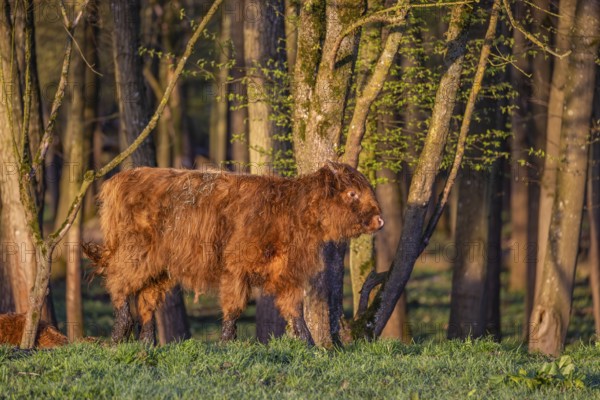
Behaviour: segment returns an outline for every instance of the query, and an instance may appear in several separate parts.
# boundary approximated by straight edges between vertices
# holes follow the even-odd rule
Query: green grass
[[[485,340],[461,342],[445,340],[449,314],[451,273],[448,263],[430,256],[419,261],[407,289],[410,325],[413,343],[408,345],[390,341],[358,342],[341,349],[329,350],[306,348],[303,343],[287,338],[275,340],[268,345],[254,343],[253,304],[248,308],[241,320],[238,333],[242,340],[225,345],[218,344],[220,313],[214,296],[205,296],[195,305],[191,296],[185,296],[193,340],[158,348],[147,348],[137,343],[129,343],[113,347],[104,344],[76,344],[51,351],[22,352],[0,346],[0,398],[101,398],[188,398],[192,399],[267,398],[350,398],[493,399],[600,398],[600,345],[594,344],[594,329],[588,280],[585,268],[579,268],[574,295],[573,313],[569,329],[566,353],[571,357],[575,371],[573,376],[547,375],[550,359],[539,355],[529,355],[521,341],[524,306],[522,293],[502,293],[502,320],[503,340],[501,344]],[[86,335],[108,337],[112,324],[112,311],[108,297],[98,280],[83,289]],[[59,281],[52,284],[58,321],[64,321],[64,284]],[[344,300],[347,314],[351,315],[352,299],[348,289]],[[65,323],[59,323],[61,330],[66,331]]]
[[[600,346],[574,346],[569,351],[578,373],[583,375],[584,388],[567,388],[550,383],[531,390],[525,386],[496,381],[495,377],[516,373],[520,369],[536,372],[548,360],[544,357],[528,355],[523,348],[507,346],[484,340],[463,343],[455,341],[406,345],[388,341],[369,343],[361,342],[339,349],[329,351],[305,347],[300,341],[279,338],[266,346],[246,341],[223,345],[192,340],[159,348],[147,348],[137,343],[130,343],[112,347],[95,344],[77,344],[50,351],[40,351],[29,354],[6,348],[0,348],[0,398],[192,398],[312,398],[316,399],[339,398],[387,398],[458,399],[467,398],[544,399],[556,397],[589,399],[600,397]]]

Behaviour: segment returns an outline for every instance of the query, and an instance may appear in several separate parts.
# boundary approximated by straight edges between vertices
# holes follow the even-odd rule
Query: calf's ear
[[[337,174],[341,172],[340,166],[336,163],[332,161],[328,160],[327,160],[325,166],[330,169],[329,170],[335,174]]]

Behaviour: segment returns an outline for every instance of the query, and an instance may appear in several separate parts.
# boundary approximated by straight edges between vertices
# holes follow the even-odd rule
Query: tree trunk
[[[535,290],[538,239],[539,227],[540,185],[543,168],[543,158],[533,156],[529,161],[531,165],[528,169],[528,203],[527,244],[524,255],[526,266],[525,311],[523,328],[523,337],[526,338],[528,334],[529,319],[531,314]],[[551,66],[551,61],[545,53],[540,51],[532,57],[531,98],[530,102],[531,117],[530,121],[532,128],[533,136],[530,140],[530,145],[536,149],[544,150],[546,137]],[[536,0],[535,6],[531,7],[534,24],[531,29],[533,33],[539,35],[546,35],[551,22],[550,17],[545,11],[550,9],[549,0]]]
[[[485,332],[487,316],[487,303],[488,299],[486,294],[487,266],[489,243],[491,192],[493,186],[490,172],[470,170],[463,170],[463,175],[459,181],[459,193],[457,223],[457,230],[455,236],[455,246],[458,252],[454,263],[448,336],[449,339],[459,338],[464,339],[471,337],[475,338],[483,336]]]
[[[376,261],[376,272],[382,272],[388,271],[394,259],[394,251],[398,246],[402,229],[402,207],[404,206],[397,175],[388,169],[383,169],[377,172],[377,177],[386,179],[387,182],[376,185],[376,195],[379,200],[385,225],[382,229],[375,237]],[[391,338],[400,339],[402,342],[409,343],[411,338],[407,313],[406,290],[400,298],[395,307],[388,321],[381,334],[382,338]]]
[[[598,141],[598,131],[592,138],[589,156],[588,185],[587,188],[587,201],[588,215],[590,227],[590,287],[592,294],[596,335],[600,338],[600,141]],[[594,99],[593,119],[596,121],[600,120],[600,85],[596,84],[596,89]],[[596,83],[600,82],[600,68],[596,66]]]
[[[212,100],[210,118],[210,133],[209,148],[210,160],[218,166],[225,162],[227,157],[228,125],[228,101],[227,96],[228,78],[230,74],[230,70],[228,61],[231,57],[231,49],[230,45],[232,37],[233,21],[235,14],[228,12],[222,12],[220,24],[220,38],[216,44],[219,58],[219,67],[214,84],[216,90],[212,91],[213,96]]]
[[[340,146],[343,119],[353,62],[357,47],[354,35],[350,34],[343,39],[337,53],[337,62],[333,71],[327,58],[331,57],[338,38],[343,29],[358,18],[362,12],[362,2],[358,0],[340,0],[328,1],[316,0],[302,5],[299,21],[297,57],[294,73],[294,90],[293,135],[296,160],[299,174],[310,173],[318,169],[325,161],[337,159],[336,149]],[[338,340],[340,326],[337,316],[342,317],[343,269],[343,253],[333,254],[337,251],[345,251],[346,247],[330,243],[325,246],[324,254],[325,268],[313,279],[306,296],[304,306],[306,321],[316,343],[322,346],[331,346],[332,340]],[[322,50],[314,44],[320,42],[324,34]],[[334,307],[330,311],[330,303]]]
[[[371,72],[379,57],[382,41],[382,29],[379,23],[366,24],[362,29],[355,70],[356,80],[356,98],[361,97],[370,76]],[[373,235],[364,235],[350,240],[349,261],[349,266],[353,300],[354,314],[358,311],[360,292],[368,273],[374,268],[373,262],[374,256]],[[350,164],[364,173],[363,167],[374,155],[362,152],[359,159],[357,152],[354,165]],[[367,122],[367,113],[363,113],[366,119],[361,122],[368,132],[368,136],[372,136],[377,129],[377,120],[373,117]],[[369,0],[366,5],[369,13],[380,10],[383,5],[383,0]],[[371,104],[365,105],[368,113]],[[354,115],[360,104],[356,103]]]
[[[269,85],[268,76],[264,76],[261,68],[274,68],[285,71],[285,51],[281,44],[285,37],[284,0],[280,0],[264,3],[253,0],[245,0],[245,10],[252,13],[244,19],[244,54],[246,69],[250,73],[248,87],[248,127],[250,168],[252,173],[273,173],[274,151],[279,146],[274,137],[284,133],[269,116],[274,112],[269,102],[272,89]],[[256,330],[257,338],[262,342],[267,342],[271,336],[281,336],[285,330],[286,322],[280,315],[275,306],[273,297],[269,296],[257,299],[256,324]]]
[[[19,163],[13,144],[15,140],[19,149],[21,145],[19,140],[23,113],[21,100],[20,77],[17,67],[11,60],[13,44],[11,40],[13,29],[8,2],[0,0],[0,64],[2,80],[2,91],[10,101],[0,101],[0,160],[2,160],[2,179],[0,179],[0,199],[2,203],[0,207],[0,235],[1,253],[0,264],[2,281],[0,285],[3,289],[1,302],[3,310],[24,313],[29,307],[28,296],[35,277],[36,270],[35,245],[32,240],[28,226],[25,207],[20,199],[19,178],[20,180]]]
[[[511,69],[511,78],[512,86],[518,91],[518,95],[514,100],[513,106],[517,107],[512,114],[512,131],[511,150],[512,170],[510,207],[511,225],[511,252],[509,265],[510,269],[509,289],[515,291],[524,291],[527,283],[527,258],[526,251],[528,244],[528,188],[529,184],[528,157],[530,126],[529,95],[530,90],[526,74],[529,69],[529,61],[527,57],[527,44],[525,36],[517,29],[513,28],[513,36],[514,44],[512,49],[513,55],[516,59],[515,64]],[[522,21],[525,16],[525,3],[517,2],[514,9],[515,18]]]
[[[589,154],[589,164],[587,190],[587,207],[590,230],[590,251],[589,255],[590,275],[590,287],[592,294],[596,336],[600,337],[600,144],[597,140],[592,142]],[[599,104],[599,93],[596,89],[596,100],[595,102],[596,108]],[[599,79],[597,73],[596,80]]]
[[[60,203],[66,205],[64,214],[57,220],[60,225],[65,219],[70,202],[75,198],[83,180],[83,173],[87,167],[87,158],[84,154],[84,141],[89,141],[90,137],[85,134],[89,131],[85,128],[84,114],[86,105],[85,80],[86,66],[80,54],[75,54],[72,59],[70,72],[71,92],[70,102],[68,111],[69,115],[63,143],[64,164],[61,179]],[[74,341],[83,337],[83,313],[81,291],[81,247],[83,224],[81,210],[63,241],[66,258],[66,300],[67,334],[69,341]],[[84,27],[75,33],[75,39],[80,45],[81,50],[85,55],[87,46],[85,20]]]
[[[113,52],[120,118],[120,141],[122,150],[133,142],[146,126],[149,119],[149,113],[143,78],[142,60],[138,53],[140,45],[139,39],[140,29],[140,0],[111,0],[111,7],[114,19]],[[160,343],[166,343],[170,340],[190,337],[183,299],[180,289],[176,288],[167,294],[164,304],[155,314],[159,329]],[[124,163],[125,169],[137,166],[156,166],[154,144],[149,136],[133,154],[130,160]]]
[[[572,295],[579,242],[587,172],[587,145],[589,138],[595,80],[595,60],[598,48],[596,37],[600,32],[600,4],[595,0],[580,0],[577,8],[575,28],[572,38],[572,53],[568,69],[563,120],[560,138],[560,153],[561,167],[557,173],[556,188],[544,265],[539,277],[540,283],[532,314],[529,347],[530,351],[537,351],[556,356],[560,354],[565,343],[572,303]]]
[[[246,121],[248,118],[248,109],[241,104],[240,98],[247,98],[246,85],[240,83],[244,76],[245,65],[244,46],[244,28],[242,20],[230,18],[225,21],[231,24],[231,37],[234,51],[235,65],[230,71],[231,77],[235,83],[231,83],[227,85],[227,93],[234,98],[230,99],[228,105],[228,136],[230,159],[236,164],[235,169],[240,171],[249,161],[249,154]]]
[[[540,290],[540,277],[543,269],[549,232],[552,208],[556,187],[556,176],[558,168],[559,148],[560,136],[564,103],[564,93],[570,56],[562,58],[555,58],[548,104],[548,114],[546,138],[546,142],[544,147],[545,155],[543,170],[540,187],[537,252],[536,263],[536,272],[535,297]],[[574,23],[577,0],[560,0],[558,14],[558,25],[555,39],[557,52],[563,55],[570,47],[570,36]]]
[[[142,60],[138,53],[140,42],[141,23],[140,18],[140,0],[111,0],[110,4],[114,20],[113,43],[113,56],[115,63],[115,75],[120,118],[119,133],[120,148],[124,149],[134,141],[147,124],[149,116],[145,86],[143,75]],[[143,143],[123,165],[124,168],[133,168],[139,166],[156,166],[156,160],[154,144],[150,135]]]
[[[501,283],[500,277],[502,265],[502,223],[503,181],[501,172],[503,169],[503,160],[497,160],[492,168],[489,185],[491,189],[491,196],[489,210],[489,223],[487,253],[487,267],[485,295],[487,299],[486,326],[486,334],[492,335],[493,339],[499,342],[502,336],[501,329],[500,297]],[[498,120],[505,121],[500,111],[498,111]]]
[[[467,34],[467,28],[470,18],[463,5],[453,6],[450,24],[447,34],[446,70],[443,75],[437,92],[429,130],[412,179],[409,191],[407,206],[405,210],[401,237],[388,279],[381,291],[381,304],[375,315],[375,324],[373,334],[376,338],[381,334],[403,291],[422,248],[421,237],[423,233],[425,218],[429,202],[432,196],[432,187],[440,166],[445,145],[449,130],[450,119],[455,105],[466,48]]]

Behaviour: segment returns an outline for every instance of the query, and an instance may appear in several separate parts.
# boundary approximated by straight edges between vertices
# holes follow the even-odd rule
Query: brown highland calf
[[[15,346],[20,345],[25,323],[25,314],[0,314],[0,344],[9,344]],[[35,347],[43,349],[51,348],[68,344],[68,339],[54,327],[43,321],[41,321],[39,325],[35,343]]]
[[[267,294],[274,295],[281,314],[291,325],[296,335],[312,344],[312,339],[302,315],[302,301],[307,281],[323,268],[320,253],[323,244],[377,231],[383,226],[380,209],[371,186],[364,176],[348,165],[329,163],[316,172],[293,179],[270,176],[156,168],[139,168],[119,173],[104,184],[99,195],[101,228],[105,239],[104,247],[87,245],[85,251],[95,264],[97,273],[105,276],[105,282],[115,308],[116,320],[112,335],[114,341],[121,341],[131,330],[132,322],[128,302],[129,295],[137,295],[138,312],[142,325],[139,339],[154,343],[153,313],[164,298],[166,292],[178,283],[199,295],[212,288],[218,288],[223,315],[222,340],[228,340],[236,337],[236,321],[246,306],[252,286],[260,287]]]

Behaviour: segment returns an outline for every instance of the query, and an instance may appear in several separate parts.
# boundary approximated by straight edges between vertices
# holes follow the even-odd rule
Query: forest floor
[[[83,287],[86,335],[101,338],[100,343],[81,343],[50,351],[23,352],[0,346],[0,398],[274,398],[410,398],[415,399],[514,398],[600,398],[600,345],[594,343],[594,327],[586,264],[579,268],[574,296],[574,305],[565,354],[570,356],[557,361],[540,355],[529,355],[521,340],[522,330],[523,294],[502,292],[502,344],[487,339],[463,342],[445,340],[449,313],[451,278],[450,264],[442,249],[423,255],[407,288],[412,343],[404,344],[392,341],[358,342],[334,350],[308,349],[300,342],[287,338],[277,339],[264,346],[254,341],[254,305],[250,305],[241,320],[238,332],[240,340],[226,345],[218,344],[219,310],[214,296],[206,296],[194,305],[191,294],[185,297],[193,340],[150,349],[134,342],[113,347],[105,343],[112,325],[112,311],[108,297],[98,280]],[[60,280],[52,284],[58,320],[64,321],[64,285]],[[345,301],[347,312],[351,314],[352,296],[348,292]],[[64,332],[69,328],[60,322],[58,327]]]

